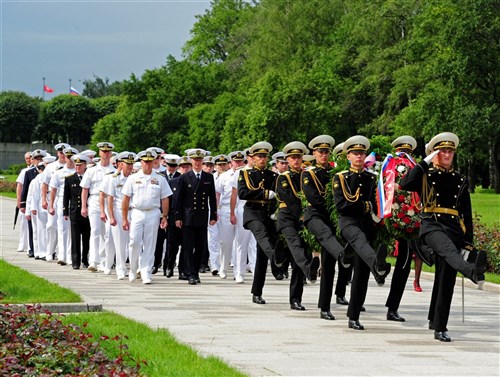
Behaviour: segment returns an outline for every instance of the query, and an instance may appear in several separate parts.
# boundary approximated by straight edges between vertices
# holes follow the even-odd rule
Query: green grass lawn
[[[477,188],[475,193],[471,195],[472,208],[474,212],[475,212],[481,216],[481,222],[482,222],[489,227],[494,226],[492,225],[500,226],[500,195],[494,193],[494,191],[490,189],[486,190],[486,189]]]

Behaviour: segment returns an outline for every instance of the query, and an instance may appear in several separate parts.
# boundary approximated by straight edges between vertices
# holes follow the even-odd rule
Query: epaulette
[[[112,176],[114,178],[119,176],[121,174],[117,172],[114,172]]]
[[[111,172],[109,172],[104,175],[110,175],[115,173],[115,171]]]
[[[344,171],[340,171],[336,173],[336,175],[340,175],[346,173],[350,172],[348,171],[350,170],[342,170]]]
[[[305,171],[308,171],[313,170],[317,167],[313,166],[309,166],[307,167],[306,167]]]

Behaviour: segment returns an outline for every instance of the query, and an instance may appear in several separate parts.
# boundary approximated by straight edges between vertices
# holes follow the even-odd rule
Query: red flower
[[[405,196],[403,195],[399,195],[397,198],[398,202],[403,203],[405,200]]]
[[[405,224],[409,224],[411,223],[411,219],[409,217],[405,217],[404,216],[403,221]]]
[[[401,219],[405,218],[406,216],[406,214],[402,212],[398,212],[397,215],[398,218]]]
[[[397,229],[398,227],[399,229],[399,225],[397,223],[393,223],[393,227]]]
[[[420,224],[421,226],[420,222],[415,222],[414,226],[416,227],[414,228],[420,228]]]
[[[413,233],[414,232],[414,228],[410,227],[409,227],[406,229],[407,233]]]

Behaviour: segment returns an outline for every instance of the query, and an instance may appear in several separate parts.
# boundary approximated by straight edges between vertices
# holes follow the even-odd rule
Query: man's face
[[[147,175],[149,175],[152,173],[153,165],[153,161],[147,161],[141,160],[141,164],[143,173]]]
[[[300,171],[302,167],[302,155],[296,154],[291,155],[287,156],[287,160],[290,167],[291,168],[296,171]]]
[[[244,161],[242,160],[232,160],[231,163],[231,168],[235,170],[240,167],[244,165]]]
[[[229,167],[228,163],[220,163],[215,165],[215,170],[220,174],[221,174],[226,171],[227,171]]]
[[[193,167],[196,171],[200,171],[202,168],[202,166],[203,158],[194,157],[196,158],[191,158]]]
[[[78,175],[83,175],[86,169],[86,164],[85,163],[81,164],[75,165],[75,170]]]
[[[278,173],[282,173],[285,172],[288,168],[288,161],[283,161],[279,160],[278,162],[277,160],[276,166]]]
[[[438,164],[440,166],[446,169],[448,169],[452,166],[453,162],[454,154],[454,150],[450,148],[442,148],[444,149],[440,149],[438,155],[434,158],[437,158]]]
[[[111,151],[109,151],[99,150],[99,155],[101,159],[101,163],[103,166],[107,166],[110,162],[110,160],[112,155]]]
[[[192,165],[190,164],[181,164],[180,166],[179,164],[179,169],[178,169],[181,174],[184,174],[192,170]]]
[[[254,166],[260,169],[264,169],[267,165],[268,161],[268,155],[264,153],[256,153],[258,154],[254,154],[252,159],[253,159]]]
[[[122,172],[125,177],[126,175],[126,177],[130,175],[133,169],[133,163],[120,162],[122,163],[120,163],[122,171],[120,172]]]
[[[364,167],[364,161],[366,157],[366,152],[362,151],[349,151],[347,155],[348,160],[351,162],[351,166],[355,169],[360,170]]]
[[[28,167],[31,163],[31,155],[30,153],[26,153],[24,157],[26,165],[28,165]]]
[[[169,174],[174,174],[176,171],[178,166],[176,165],[170,165],[168,163],[166,167]]]
[[[212,173],[214,168],[214,164],[203,164],[202,166],[202,170],[206,172],[206,173],[210,173],[210,174]]]
[[[328,162],[330,154],[330,150],[326,148],[319,148],[312,151],[317,163],[323,166],[326,166]]]

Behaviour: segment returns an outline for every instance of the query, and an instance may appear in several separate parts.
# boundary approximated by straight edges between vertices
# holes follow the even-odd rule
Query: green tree
[[[123,93],[122,82],[116,81],[112,83],[109,82],[109,78],[101,78],[95,75],[93,80],[85,79],[83,82],[84,88],[82,92],[82,95],[89,98],[98,98],[108,96],[118,96]]]
[[[29,96],[22,92],[6,91],[0,93],[0,142],[7,143],[30,143],[32,140],[32,136],[37,126],[39,113],[40,100]]]

